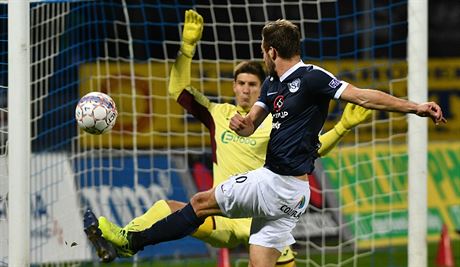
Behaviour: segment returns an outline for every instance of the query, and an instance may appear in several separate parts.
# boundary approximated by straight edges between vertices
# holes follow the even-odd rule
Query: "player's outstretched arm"
[[[334,127],[334,128],[323,134],[318,138],[322,144],[318,152],[322,156],[323,156],[330,152],[342,139],[349,131],[358,125],[370,119],[372,115],[372,111],[363,107],[351,103],[347,103],[343,112],[342,116],[340,120]]]
[[[390,95],[381,91],[370,89],[359,89],[350,84],[349,84],[340,97],[343,100],[371,109],[404,113],[412,113],[422,117],[430,117],[437,126],[440,123],[446,123],[446,120],[443,116],[440,106],[434,102],[416,103]]]
[[[184,88],[190,87],[191,83],[191,63],[195,50],[197,42],[201,39],[203,27],[203,17],[194,10],[187,10],[185,13],[185,18],[184,27],[182,35],[182,41],[179,54],[177,57],[175,62],[172,67],[170,75],[170,80],[168,88],[169,94],[177,100],[177,99]]]
[[[197,42],[201,39],[203,28],[203,20],[202,16],[193,10],[187,10],[185,13],[185,19],[183,32],[182,37],[182,42],[180,50],[183,54],[190,58],[194,55]]]
[[[230,121],[229,126],[232,130],[236,132],[238,135],[247,137],[253,134],[254,132],[268,115],[268,112],[263,108],[255,104],[251,109],[249,113],[244,117],[238,113],[233,116]]]

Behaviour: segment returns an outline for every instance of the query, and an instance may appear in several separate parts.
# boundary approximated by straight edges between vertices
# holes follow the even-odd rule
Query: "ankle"
[[[145,240],[145,236],[144,231],[136,232],[134,232],[128,231],[126,236],[128,241],[128,249],[132,250],[134,254],[141,250],[143,250],[146,244],[144,244]]]

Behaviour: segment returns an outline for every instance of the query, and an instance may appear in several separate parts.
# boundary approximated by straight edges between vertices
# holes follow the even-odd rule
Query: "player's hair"
[[[272,47],[276,49],[280,57],[286,59],[292,58],[293,56],[300,55],[300,32],[297,26],[291,22],[287,20],[283,19],[279,19],[273,22],[269,22],[263,27],[262,32],[263,41],[262,45],[264,50],[267,51]]]
[[[241,73],[249,73],[257,76],[262,84],[266,77],[266,74],[262,64],[256,62],[250,61],[241,61],[234,69],[234,80],[236,81],[237,76]]]

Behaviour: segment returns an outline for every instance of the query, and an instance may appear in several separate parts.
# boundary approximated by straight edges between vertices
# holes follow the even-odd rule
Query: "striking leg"
[[[151,226],[150,228],[137,232],[128,232],[127,237],[129,242],[129,246],[134,252],[142,249],[147,245],[151,245],[163,242],[182,238],[194,232],[204,221],[207,216],[220,214],[220,210],[216,202],[213,189],[207,191],[198,193],[192,198],[190,203],[180,210],[175,212]]]

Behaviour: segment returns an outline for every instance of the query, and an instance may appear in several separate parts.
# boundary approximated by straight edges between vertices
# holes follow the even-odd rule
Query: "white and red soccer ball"
[[[117,111],[115,103],[111,97],[106,94],[99,92],[90,92],[81,98],[78,103],[75,110],[75,117],[79,127],[88,133],[97,135],[105,133],[111,130],[115,124],[117,116]]]

